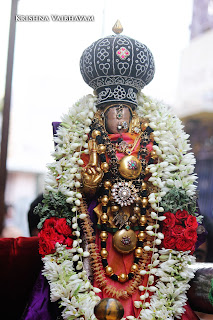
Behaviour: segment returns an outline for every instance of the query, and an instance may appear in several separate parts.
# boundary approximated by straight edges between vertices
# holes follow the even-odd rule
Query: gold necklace
[[[99,251],[97,246],[95,243],[94,231],[92,225],[93,225],[88,212],[86,201],[83,199],[81,199],[80,210],[81,213],[86,214],[86,218],[83,220],[81,220],[81,224],[82,228],[85,233],[88,244],[88,248],[90,255],[91,266],[93,271],[94,277],[97,282],[99,287],[108,294],[113,297],[117,299],[128,299],[138,288],[141,284],[144,277],[140,273],[141,270],[145,270],[149,263],[151,258],[151,255],[143,249],[142,256],[138,265],[138,269],[135,273],[134,277],[131,281],[129,285],[124,289],[118,289],[111,285],[109,285],[103,271],[102,263],[100,257],[98,253]],[[146,242],[149,246],[151,243],[151,239],[149,236],[149,241]]]
[[[144,194],[142,200],[139,196],[137,202],[134,195],[139,191],[134,190],[131,180],[139,177],[142,166],[139,159],[130,155],[122,157],[118,164],[118,171],[123,178],[130,180],[125,182],[121,181],[112,186],[110,180],[105,180],[104,185],[105,189],[103,197],[101,199],[102,206],[101,225],[101,233],[100,235],[102,248],[100,254],[102,259],[102,263],[105,269],[105,274],[115,281],[124,282],[133,279],[138,270],[138,266],[143,250],[143,246],[145,246],[144,240],[146,237],[145,229],[147,220],[146,215],[146,211],[148,203],[148,194]],[[130,270],[129,274],[123,274],[118,275],[114,274],[112,267],[109,266],[107,260],[108,253],[106,249],[106,241],[108,236],[107,231],[108,215],[107,213],[109,200],[113,204],[111,208],[115,214],[119,212],[119,207],[112,202],[116,202],[121,206],[128,206],[135,202],[137,203],[133,209],[134,214],[132,218],[135,222],[139,219],[140,223],[139,230],[140,230],[138,239],[133,230],[129,230],[131,226],[127,225],[121,230],[117,231],[113,238],[113,242],[114,246],[118,252],[127,253],[135,250],[135,261]],[[113,146],[101,124],[97,122],[97,127],[92,130],[92,138],[97,140],[98,144],[98,152],[102,162],[101,169],[106,161],[105,151],[106,153],[106,147],[103,143],[102,135],[104,135],[107,143],[113,150],[114,158],[117,158],[114,146]],[[141,129],[144,130],[137,136],[131,149],[130,150],[130,154],[134,149],[143,133],[146,133],[146,128],[148,128],[148,123],[147,125]],[[106,175],[109,169],[109,165],[106,162],[107,166],[104,171]],[[142,210],[140,207],[142,202]],[[151,129],[149,126],[149,132]]]
[[[131,147],[130,149],[130,145],[124,141],[121,142],[115,146],[116,150],[117,151],[121,153],[124,153],[128,155],[132,155],[131,154],[136,146],[141,137],[142,133],[142,131],[136,138],[134,142],[131,146]]]

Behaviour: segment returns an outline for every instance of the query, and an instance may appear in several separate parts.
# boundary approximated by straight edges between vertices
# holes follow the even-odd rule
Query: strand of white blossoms
[[[154,136],[158,146],[153,147],[162,161],[149,166],[152,176],[149,180],[158,188],[158,192],[149,194],[149,202],[154,210],[150,215],[157,221],[153,228],[147,227],[147,233],[156,237],[153,248],[148,247],[144,249],[153,251],[152,260],[148,271],[142,270],[141,274],[149,273],[149,280],[146,288],[139,286],[140,290],[146,293],[140,298],[144,303],[135,300],[135,307],[143,307],[138,318],[146,320],[179,318],[184,311],[183,307],[186,301],[186,291],[188,287],[187,283],[192,277],[192,273],[188,269],[187,265],[193,261],[193,257],[189,256],[187,252],[182,253],[175,251],[159,251],[154,246],[160,244],[163,234],[157,231],[159,226],[158,221],[163,220],[162,216],[157,215],[165,210],[159,206],[159,202],[171,187],[184,188],[189,196],[194,194],[195,188],[191,183],[197,178],[192,174],[194,169],[194,159],[192,154],[185,154],[190,148],[187,142],[188,135],[184,133],[179,120],[168,112],[168,108],[160,103],[154,101],[140,93],[138,97],[139,105],[137,109],[138,115],[148,119],[150,125],[154,131]],[[78,269],[83,268],[82,258],[88,254],[81,249],[80,228],[77,222],[78,218],[84,219],[83,215],[78,215],[78,208],[82,195],[79,191],[82,166],[81,153],[88,153],[87,135],[90,130],[89,126],[96,110],[95,105],[96,100],[94,96],[88,95],[80,100],[70,109],[68,114],[63,116],[61,126],[57,132],[57,136],[54,140],[57,144],[56,150],[53,155],[57,161],[49,165],[49,173],[46,179],[45,191],[56,193],[60,192],[67,197],[67,202],[72,205],[72,210],[76,215],[72,220],[73,233],[77,238],[73,244],[73,249],[66,250],[64,246],[56,246],[56,254],[49,255],[44,258],[44,273],[50,283],[51,297],[52,302],[61,299],[61,303],[65,308],[62,313],[63,319],[72,319],[78,316],[89,320],[95,319],[93,312],[94,304],[89,300],[98,289],[91,287],[87,288],[88,284],[88,279],[84,270],[78,274],[74,272],[71,262],[78,261]],[[77,297],[72,289],[78,277],[82,285],[82,292],[85,302]],[[52,276],[56,267],[54,258],[58,253],[60,247],[60,253],[65,258],[61,260],[68,268],[61,267],[60,260],[57,260],[57,278]],[[144,301],[149,296],[148,291],[153,292],[150,303]],[[152,285],[154,281],[154,274],[160,277],[155,286]],[[175,278],[175,283],[173,275],[175,270],[179,273]],[[61,287],[60,279],[66,279]],[[136,319],[132,315],[127,319]],[[160,263],[168,259],[167,263]],[[178,275],[182,271],[183,276]]]
[[[150,236],[154,236],[156,245],[161,244],[162,233],[156,231],[159,227],[158,221],[162,221],[165,217],[157,215],[159,213],[164,212],[164,208],[158,206],[161,200],[172,187],[181,188],[185,189],[188,196],[193,196],[196,188],[193,184],[197,177],[193,174],[194,170],[195,159],[193,153],[188,153],[190,146],[187,140],[189,136],[184,132],[180,120],[169,112],[168,107],[147,97],[141,93],[138,96],[139,104],[137,110],[138,114],[149,121],[149,125],[154,131],[154,138],[158,145],[152,146],[161,161],[157,163],[148,166],[152,175],[149,180],[153,185],[157,187],[157,192],[149,194],[149,202],[154,211],[151,213],[151,217],[156,220],[155,226],[147,226],[147,232]],[[139,286],[140,291],[146,290],[144,294],[140,297],[142,301],[135,301],[135,307],[142,309],[138,318],[143,320],[168,319],[180,318],[185,311],[184,306],[187,300],[186,292],[189,288],[188,283],[194,275],[190,270],[189,265],[194,262],[194,258],[187,252],[182,252],[164,249],[158,252],[157,248],[145,248],[152,251],[152,260],[148,272],[142,270],[142,274],[149,273],[148,283],[146,288]],[[150,286],[150,278],[154,274],[159,278],[154,286]],[[144,301],[149,296],[147,291],[154,292],[149,303]],[[135,319],[132,315],[128,317],[128,320]]]
[[[59,300],[59,304],[64,307],[62,313],[63,319],[74,320],[72,319],[89,320],[95,320],[94,307],[100,299],[96,294],[102,290],[96,288],[91,285],[86,272],[83,267],[83,258],[88,257],[89,253],[81,248],[80,229],[78,223],[78,219],[85,219],[85,214],[78,214],[78,209],[82,195],[79,191],[81,178],[82,162],[81,157],[82,153],[88,153],[88,133],[91,131],[89,127],[96,111],[95,102],[97,98],[89,95],[80,100],[69,110],[68,114],[63,116],[61,125],[57,131],[57,136],[53,140],[57,144],[55,152],[52,154],[56,161],[48,165],[49,171],[45,181],[45,194],[51,192],[54,194],[60,192],[67,197],[66,201],[71,204],[72,210],[75,215],[72,219],[72,223],[73,235],[77,238],[73,242],[73,249],[67,249],[64,245],[56,244],[56,253],[47,255],[42,259],[44,263],[43,273],[50,285],[50,298],[52,302]],[[76,272],[73,265],[73,261],[77,262]]]
[[[152,296],[149,303],[146,302],[138,318],[136,319],[147,320],[171,320],[175,318],[180,319],[182,315],[185,311],[184,306],[187,301],[186,291],[191,287],[188,283],[194,276],[194,274],[188,266],[195,262],[195,257],[189,254],[191,252],[180,252],[173,250],[167,249],[163,249],[159,251],[161,263],[159,265],[157,269],[152,269],[152,273],[156,275],[158,279],[155,285],[156,291]],[[136,300],[135,305],[136,307],[140,307],[140,302]],[[135,320],[136,318],[132,316],[128,316],[127,319],[131,320]]]
[[[73,249],[66,249],[66,246],[56,243],[56,253],[47,255],[42,259],[44,263],[43,275],[47,278],[50,286],[50,296],[51,302],[54,302],[60,300],[60,304],[63,308],[62,315],[63,319],[86,319],[95,320],[96,318],[93,311],[95,306],[100,299],[96,294],[102,291],[92,286],[88,278],[85,270],[79,271],[77,274],[73,265]]]

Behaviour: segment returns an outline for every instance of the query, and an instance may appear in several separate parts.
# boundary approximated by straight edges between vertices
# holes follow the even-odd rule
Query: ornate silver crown
[[[126,102],[137,105],[137,92],[150,82],[154,78],[155,67],[153,55],[147,46],[133,39],[123,35],[118,34],[116,35],[108,36],[100,39],[91,44],[83,53],[80,60],[80,68],[84,81],[97,92],[98,96],[97,106],[107,102]]]

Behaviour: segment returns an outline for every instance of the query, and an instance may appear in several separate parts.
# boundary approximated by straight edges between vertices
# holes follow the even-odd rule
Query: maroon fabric
[[[26,237],[21,237],[17,238],[4,238],[0,239],[0,283],[1,287],[0,294],[0,299],[3,310],[7,311],[7,319],[15,320],[20,318],[24,310],[29,297],[42,266],[41,259],[38,250],[38,237],[24,238]]]
[[[199,318],[194,312],[191,308],[188,303],[185,306],[185,310],[186,310],[184,314],[182,315],[181,320],[199,320]]]

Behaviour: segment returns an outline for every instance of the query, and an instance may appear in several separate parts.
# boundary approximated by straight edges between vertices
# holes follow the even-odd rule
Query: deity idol
[[[60,302],[62,319],[134,319],[150,320],[155,319],[198,319],[187,304],[187,292],[193,273],[189,266],[194,260],[193,253],[195,246],[199,217],[196,212],[196,206],[194,165],[195,161],[188,142],[188,136],[183,132],[181,123],[164,105],[145,96],[141,91],[154,77],[155,68],[153,56],[147,46],[131,38],[120,34],[121,29],[115,28],[116,35],[105,37],[95,42],[83,52],[80,63],[80,67],[83,78],[95,91],[95,96],[89,95],[78,101],[63,118],[55,138],[56,148],[54,154],[56,161],[50,165],[46,182],[44,203],[36,209],[41,216],[40,249],[44,264],[43,274],[49,280],[51,300]]]

